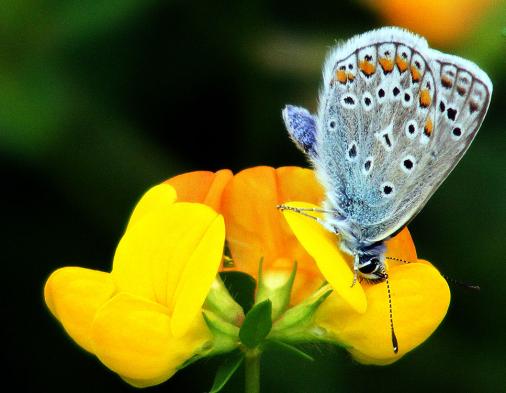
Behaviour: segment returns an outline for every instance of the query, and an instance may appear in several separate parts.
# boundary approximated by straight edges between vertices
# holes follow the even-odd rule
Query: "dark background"
[[[3,383],[11,382],[18,391],[49,392],[118,392],[135,390],[74,344],[44,306],[42,291],[46,277],[59,266],[74,265],[109,271],[113,253],[133,206],[147,188],[176,174],[189,170],[230,168],[235,171],[254,165],[306,165],[304,159],[288,139],[281,120],[280,108],[288,102],[315,109],[321,66],[327,48],[337,40],[384,25],[385,21],[359,2],[333,2],[262,1],[221,3],[216,2],[131,0],[87,1],[11,1],[0,2],[0,169],[2,176],[2,327]],[[473,59],[490,75],[494,85],[493,103],[480,133],[466,156],[410,227],[420,256],[429,260],[449,276],[481,284],[480,294],[453,287],[451,308],[444,322],[428,341],[394,365],[386,367],[364,367],[352,361],[344,350],[324,347],[310,348],[317,360],[311,364],[287,354],[267,353],[262,362],[263,392],[298,392],[443,391],[494,392],[506,390],[505,240],[506,200],[505,182],[506,22],[504,2],[498,1],[474,30],[458,41],[435,47]],[[198,362],[151,391],[205,392],[211,386],[218,359]],[[225,391],[241,391],[243,378],[239,372]]]

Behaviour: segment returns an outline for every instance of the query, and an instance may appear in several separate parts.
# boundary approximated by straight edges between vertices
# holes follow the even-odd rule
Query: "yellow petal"
[[[113,275],[120,289],[159,303],[168,307],[169,311],[174,317],[173,326],[177,335],[183,334],[189,322],[197,315],[218,270],[223,250],[225,233],[223,218],[208,206],[192,203],[181,202],[168,206],[160,206],[157,211],[146,214],[134,226],[130,226],[118,246],[114,260]]]
[[[306,250],[314,259],[323,275],[333,288],[335,292],[353,308],[356,312],[363,313],[367,307],[366,297],[360,285],[351,286],[353,279],[353,275],[348,261],[344,258],[343,254],[338,247],[338,240],[336,236],[325,229],[319,223],[312,219],[286,209],[283,213],[290,227],[297,238]],[[303,202],[291,202],[286,204],[293,207],[310,208],[318,208],[318,206]],[[315,213],[310,214],[317,216]]]
[[[132,225],[129,225],[126,232],[118,244],[114,258],[112,273],[114,279],[119,289],[155,301],[165,301],[165,295],[166,287],[164,283],[167,279],[168,266],[174,243],[177,242],[177,223],[171,219],[172,205],[160,205],[157,210],[147,213]],[[155,287],[158,282],[159,288]]]
[[[444,317],[448,309],[450,298],[450,293],[447,283],[436,269],[425,261],[421,263],[415,263],[400,265],[392,265],[389,269],[394,328],[398,340],[399,352],[395,354],[392,347],[387,289],[385,283],[364,285],[368,305],[366,313],[358,314],[337,296],[331,295],[317,312],[316,321],[322,327],[333,333],[337,340],[350,347],[350,351],[358,361],[369,364],[387,364],[392,363],[423,342],[433,333]]]
[[[225,236],[225,227],[223,217],[219,215],[208,214],[209,218],[207,221],[201,220],[202,226],[202,237],[195,249],[191,250],[191,253],[186,262],[172,301],[173,306],[172,323],[173,334],[177,337],[185,334],[190,323],[200,311],[202,305],[217,274],[222,258]],[[194,229],[198,225],[194,223]]]
[[[95,354],[105,365],[135,386],[149,386],[161,383],[172,376],[181,365],[195,354],[211,337],[202,317],[196,318],[187,334],[179,338],[173,337],[171,329],[171,320],[168,309],[160,304],[124,293],[120,293],[114,297],[98,311],[92,327],[91,334]]]
[[[53,272],[47,281],[44,290],[45,301],[51,312],[62,324],[67,333],[82,347],[86,350],[92,352],[92,346],[90,340],[90,330],[93,319],[98,309],[112,297],[116,289],[113,281],[109,273],[77,267],[64,267]]]
[[[135,224],[137,222],[148,213],[162,209],[173,204],[176,200],[176,192],[174,188],[168,184],[160,184],[153,187],[145,193],[141,199],[137,204],[130,218],[128,226]]]

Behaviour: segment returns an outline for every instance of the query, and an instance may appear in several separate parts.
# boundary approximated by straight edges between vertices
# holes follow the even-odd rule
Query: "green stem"
[[[261,351],[257,349],[253,349],[246,352],[245,361],[245,393],[260,393],[260,363]]]

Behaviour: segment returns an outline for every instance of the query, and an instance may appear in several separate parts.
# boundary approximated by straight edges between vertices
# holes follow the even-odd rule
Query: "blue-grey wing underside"
[[[353,235],[368,242],[384,240],[413,218],[452,170],[469,146],[480,126],[489,105],[492,86],[488,76],[471,62],[430,49],[424,39],[399,29],[386,28],[361,35],[336,48],[330,53],[324,68],[324,84],[320,96],[320,104],[316,120],[315,138],[306,138],[313,144],[301,143],[295,132],[289,132],[294,140],[303,146],[327,192],[326,207],[334,210],[358,232]]]

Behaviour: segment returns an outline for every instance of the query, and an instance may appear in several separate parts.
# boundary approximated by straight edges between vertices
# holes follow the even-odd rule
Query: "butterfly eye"
[[[393,183],[389,182],[385,182],[380,185],[380,190],[383,196],[388,198],[392,197],[395,193],[395,191]]]
[[[367,262],[359,267],[359,271],[364,274],[370,274],[376,271],[377,269],[377,265],[373,263],[373,260],[372,260],[368,262]]]
[[[375,272],[379,269],[381,264],[380,265],[380,260],[377,258],[372,258],[370,261],[372,266],[373,264],[374,268],[373,272]]]

